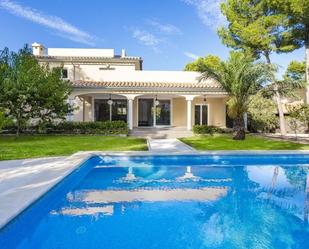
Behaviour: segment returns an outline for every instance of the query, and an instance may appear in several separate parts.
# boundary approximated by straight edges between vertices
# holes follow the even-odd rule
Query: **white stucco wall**
[[[92,121],[92,97],[87,97],[89,96],[85,97],[85,120],[83,120],[83,101],[82,99],[78,97],[74,98],[74,102],[73,103],[75,108],[76,108],[73,113],[72,121],[78,121],[76,122],[87,121]]]
[[[205,103],[203,98],[195,98],[192,102],[191,117],[192,123],[192,127],[195,122],[195,105],[204,104],[208,104],[208,117],[209,125],[220,127],[226,127],[226,112],[225,108],[226,102],[226,98],[213,98],[209,97]],[[179,98],[173,98],[173,125],[178,126],[185,127],[187,124],[187,104],[185,98]]]
[[[73,80],[71,81],[75,80],[96,81],[105,80],[107,73],[109,76],[109,70],[105,70],[101,68],[107,68],[108,64],[109,63],[104,63],[97,65],[77,64],[76,62],[74,65],[71,63],[48,63],[51,68],[55,67],[59,67],[64,66],[62,67],[68,70],[68,79]],[[114,68],[113,72],[116,71],[116,73],[121,73],[121,74],[132,71],[135,71],[135,64],[129,64],[131,63],[123,64],[118,63],[120,64],[114,64],[109,67]],[[74,66],[75,68],[75,78],[74,75]]]

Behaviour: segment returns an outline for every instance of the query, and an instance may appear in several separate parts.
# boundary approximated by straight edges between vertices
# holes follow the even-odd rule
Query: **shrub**
[[[309,105],[299,105],[291,106],[293,105],[289,106],[288,107],[288,112],[289,116],[288,119],[288,124],[291,129],[294,132],[295,136],[296,141],[297,139],[297,133],[302,131],[306,130],[307,127],[309,122]]]
[[[3,113],[0,109],[0,132],[5,125],[6,119],[4,112]]]
[[[102,121],[98,121],[94,122],[62,122],[56,125],[54,125],[50,131],[53,132],[61,133],[78,134],[101,134],[105,135],[120,134],[128,134],[128,130],[127,125],[124,121],[108,121],[100,122]]]
[[[248,111],[248,127],[249,131],[254,132],[271,132],[275,130],[279,125],[279,121],[277,115],[276,117],[277,107],[273,100],[271,99],[264,98],[261,93],[260,93],[256,95],[251,97],[251,100],[249,104]]]
[[[225,133],[225,131],[221,128],[213,126],[203,125],[197,125],[193,126],[193,132],[196,134],[209,134],[211,135],[215,133]]]
[[[10,118],[6,117],[5,113],[0,109],[0,134],[7,126],[11,126],[13,123],[13,122]]]
[[[53,133],[62,134],[94,134],[111,135],[124,134],[128,134],[128,130],[126,122],[122,121],[111,121],[81,122],[70,122],[66,121],[55,124],[47,124],[43,132],[38,125],[30,125],[21,132],[30,134],[37,133],[42,133],[55,134]],[[14,133],[16,129],[15,125],[11,125],[6,127],[7,133]]]

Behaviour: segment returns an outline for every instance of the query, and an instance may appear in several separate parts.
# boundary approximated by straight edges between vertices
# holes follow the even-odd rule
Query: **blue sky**
[[[222,45],[216,33],[216,28],[224,23],[224,18],[220,15],[219,4],[220,0],[149,0],[145,1],[137,0],[122,0],[104,1],[100,0],[84,1],[40,0],[16,1],[0,0],[0,21],[2,29],[0,43],[0,49],[6,46],[15,51],[26,43],[30,44],[35,41],[43,44],[47,47],[77,47],[114,48],[118,54],[122,48],[126,49],[128,55],[143,57],[145,70],[182,70],[187,62],[193,61],[196,57],[211,54],[217,55],[224,59],[228,56],[229,49]],[[302,60],[304,56],[304,49],[300,49],[292,53],[272,56],[274,62],[280,65],[282,72],[290,60]]]

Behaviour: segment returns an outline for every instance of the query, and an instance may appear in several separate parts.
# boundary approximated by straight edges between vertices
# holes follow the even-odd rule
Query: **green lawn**
[[[146,140],[141,138],[109,136],[97,136],[77,135],[67,136],[63,135],[47,136],[30,136],[10,137],[0,136],[0,160],[31,158],[49,156],[53,156],[70,155],[76,152],[81,151],[101,150],[104,151],[110,150],[111,151],[130,151],[147,150]]]
[[[185,138],[183,138],[180,140],[198,150],[309,150],[309,144],[301,144],[290,142],[273,140],[265,138],[253,136],[248,135],[244,141],[237,141],[233,140],[231,135],[216,135],[212,136],[200,136]]]

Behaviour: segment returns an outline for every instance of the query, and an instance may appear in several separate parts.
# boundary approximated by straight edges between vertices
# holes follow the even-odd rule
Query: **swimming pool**
[[[103,248],[127,249],[180,248],[226,248],[230,249],[239,248],[290,248],[305,249],[309,248],[309,227],[308,223],[309,201],[309,155],[283,155],[200,155],[178,156],[95,156],[90,159],[17,217],[0,231],[0,248],[36,249]]]

